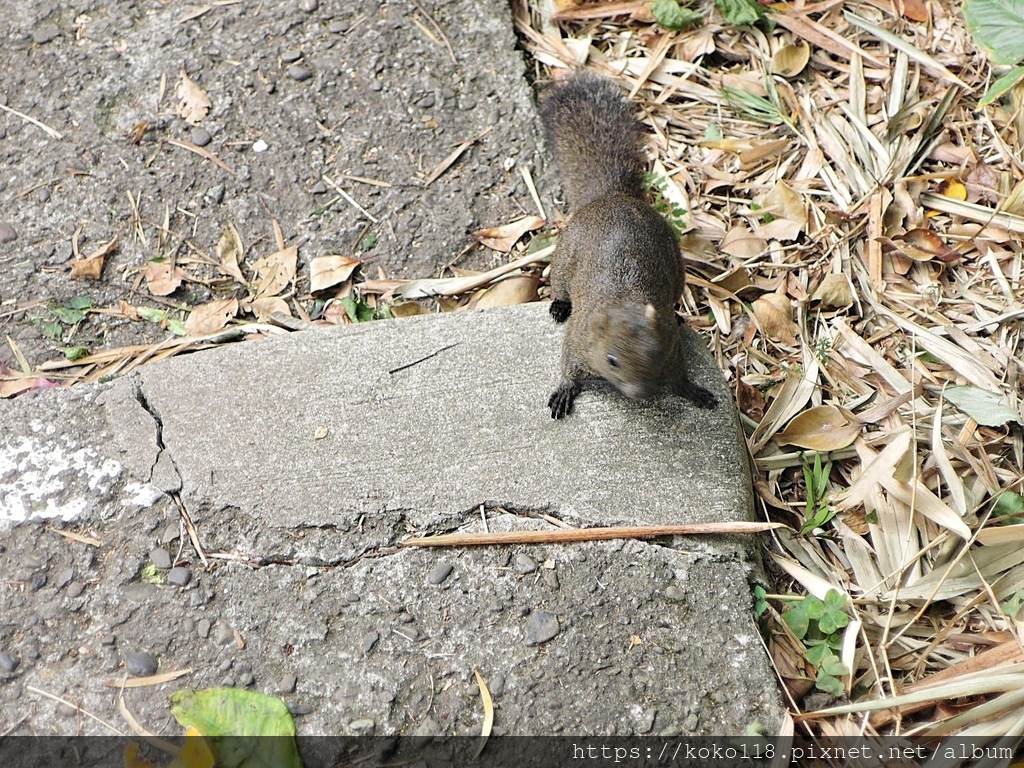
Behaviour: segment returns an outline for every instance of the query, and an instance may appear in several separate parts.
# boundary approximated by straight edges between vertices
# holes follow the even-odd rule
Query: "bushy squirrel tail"
[[[590,75],[577,75],[563,84],[553,88],[542,101],[540,110],[548,141],[554,150],[571,207],[574,211],[613,192],[618,192],[639,198],[643,196],[642,180],[646,163],[643,150],[644,131],[617,87],[607,80]]]

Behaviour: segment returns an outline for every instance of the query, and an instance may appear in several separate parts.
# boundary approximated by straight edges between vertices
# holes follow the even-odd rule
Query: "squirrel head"
[[[613,384],[626,396],[638,399],[650,399],[655,396],[661,378],[664,361],[664,351],[659,334],[657,312],[652,304],[643,305],[630,303],[596,311],[591,316],[588,337],[592,343],[586,352],[590,368]]]

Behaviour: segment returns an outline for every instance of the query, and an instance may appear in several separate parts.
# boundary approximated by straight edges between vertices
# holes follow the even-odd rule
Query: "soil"
[[[0,65],[0,230],[0,339],[0,366],[20,370],[19,355],[32,367],[67,354],[154,343],[169,337],[169,322],[184,319],[191,308],[216,298],[250,296],[248,287],[218,269],[217,242],[226,224],[236,227],[244,246],[241,272],[250,283],[257,260],[279,250],[273,226],[279,224],[284,245],[298,248],[297,278],[282,295],[294,315],[318,318],[329,295],[310,296],[309,263],[316,255],[339,254],[360,259],[364,277],[427,278],[451,264],[486,270],[507,257],[476,246],[469,232],[537,212],[520,169],[545,184],[533,99],[503,2],[483,11],[477,2],[310,0],[276,3],[217,3],[189,6],[164,0],[60,3],[0,1],[6,23]],[[199,123],[182,118],[178,91],[183,71],[207,94],[212,107]],[[155,297],[144,272],[153,260],[181,268],[184,281],[171,294]],[[70,266],[118,237],[98,280],[71,276]],[[435,181],[429,177],[462,143],[479,136]],[[139,315],[146,306],[164,313]]]

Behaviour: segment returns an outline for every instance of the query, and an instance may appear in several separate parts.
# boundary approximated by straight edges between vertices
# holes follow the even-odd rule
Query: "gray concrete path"
[[[523,514],[541,512],[575,525],[652,524],[751,519],[751,491],[746,458],[728,392],[708,353],[689,331],[696,380],[718,393],[724,405],[707,412],[671,396],[647,403],[629,401],[606,385],[586,389],[569,419],[552,421],[544,404],[556,381],[560,331],[547,316],[545,303],[511,308],[380,322],[241,343],[149,365],[108,385],[45,391],[0,404],[0,518],[58,516],[41,525],[4,525],[0,577],[19,584],[9,608],[36,617],[35,627],[0,633],[0,649],[21,659],[3,688],[50,688],[120,723],[113,695],[102,686],[130,651],[153,654],[162,671],[189,668],[194,672],[170,685],[130,692],[129,708],[146,723],[164,722],[171,690],[228,683],[282,694],[297,713],[300,733],[475,733],[483,717],[472,670],[479,670],[494,695],[499,729],[520,734],[738,734],[755,721],[774,730],[783,715],[779,695],[752,616],[751,581],[760,577],[755,538],[640,541],[441,550],[395,549],[411,533],[482,529],[482,514],[491,530],[540,529],[550,524]],[[66,719],[42,702],[35,723],[44,732],[104,732],[97,724]],[[145,575],[164,549],[184,568],[185,587],[151,582]],[[169,493],[177,493],[211,561],[205,568],[189,542]],[[80,650],[73,658],[50,648],[47,638],[66,638],[60,623],[69,622]],[[56,529],[83,533],[99,543],[67,540]]]

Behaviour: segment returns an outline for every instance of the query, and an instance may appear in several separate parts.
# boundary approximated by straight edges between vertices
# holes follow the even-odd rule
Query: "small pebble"
[[[352,592],[348,592],[345,596],[345,600],[350,603],[356,603],[360,602],[360,597],[358,593]]]
[[[375,728],[375,721],[367,718],[368,719],[358,719],[349,723],[349,731],[352,736],[366,736],[372,734]]]
[[[298,49],[287,49],[289,50],[282,51],[280,55],[282,62],[289,64],[295,63],[302,58],[302,52]]]
[[[419,100],[415,102],[418,107],[425,109],[433,108],[437,100],[433,92],[423,95]]]
[[[31,592],[36,592],[47,584],[47,575],[45,571],[40,570],[32,574],[29,583],[29,588]]]
[[[554,614],[544,611],[537,611],[532,613],[527,622],[527,629],[524,643],[528,646],[539,645],[552,639],[558,635],[560,631],[558,619]]]
[[[436,585],[443,583],[453,571],[453,565],[449,563],[440,563],[432,569],[428,576],[429,583]]]
[[[160,537],[160,543],[165,545],[171,543],[179,537],[180,533],[180,524],[177,522],[172,522],[167,525]]]
[[[283,677],[278,684],[278,692],[282,694],[289,694],[294,693],[297,685],[297,677],[293,674],[288,674]]]
[[[197,623],[196,627],[197,633],[201,638],[208,638],[209,636],[212,625],[211,621],[207,619],[200,619]]]
[[[265,152],[270,146],[263,139],[259,139],[253,143],[252,148],[254,152],[259,153]]]
[[[232,628],[226,624],[222,623],[218,623],[216,626],[216,630],[214,638],[217,643],[221,645],[225,645],[234,642],[234,634]]]
[[[332,20],[328,26],[328,31],[334,34],[340,34],[345,32],[348,30],[348,26],[347,22],[340,20]]]
[[[674,584],[667,587],[664,591],[664,597],[669,600],[679,602],[686,600],[686,595],[684,591]]]
[[[558,576],[556,571],[552,569],[544,569],[542,572],[542,581],[547,587],[553,591],[557,591],[560,587]]]
[[[192,578],[192,574],[191,569],[184,567],[175,567],[167,572],[167,582],[173,586],[184,587],[188,585]]]
[[[370,652],[376,645],[380,638],[379,632],[372,631],[363,636],[360,646],[363,653],[365,654]]]
[[[312,186],[310,190],[312,194],[317,195],[321,195],[327,193],[328,191],[326,184],[321,181],[318,181]]]
[[[231,688],[236,687],[236,682],[234,677],[230,675],[223,677],[220,683],[222,687]]]
[[[312,70],[305,66],[298,64],[292,64],[287,71],[288,76],[294,80],[301,82],[305,81],[311,78],[313,74]]]
[[[61,702],[56,706],[56,711],[59,716],[66,718],[76,717],[79,713],[79,709],[67,703]]]
[[[88,165],[83,159],[71,159],[67,164],[67,168],[71,171],[76,171],[82,173],[86,173],[89,169]]]
[[[33,41],[37,44],[44,44],[51,41],[60,35],[60,30],[57,25],[52,23],[42,25],[33,30],[32,35]]]
[[[67,567],[61,569],[55,574],[54,585],[57,589],[61,589],[68,585],[74,578],[73,568]]]
[[[238,675],[238,687],[248,687],[253,685],[255,681],[254,676],[250,673],[242,673]]]
[[[205,195],[208,200],[214,204],[218,205],[223,202],[225,194],[225,187],[222,183],[217,185],[213,186],[206,190]]]
[[[168,570],[172,568],[173,564],[172,557],[168,550],[161,548],[157,548],[150,552],[150,559],[155,567],[161,570]]]
[[[44,187],[37,190],[34,194],[34,198],[39,204],[44,204],[51,199],[51,191],[48,187]]]
[[[71,241],[60,241],[55,245],[50,257],[48,263],[56,265],[65,263],[71,259],[73,255],[73,249]]]
[[[123,655],[126,668],[129,674],[135,677],[141,677],[150,676],[156,673],[158,666],[156,659],[149,653],[144,651],[140,652],[126,651]]]
[[[524,575],[532,573],[536,571],[538,566],[534,560],[528,555],[524,553],[521,553],[515,556],[515,569],[517,573]]]
[[[8,652],[0,653],[0,669],[8,673],[12,673],[16,670],[20,663],[20,659]]]
[[[287,703],[288,711],[294,716],[309,715],[313,710],[313,708],[307,704],[292,701]]]
[[[315,12],[318,8],[318,0],[300,0],[299,7],[302,11],[309,12]]]
[[[17,239],[17,234],[12,225],[5,221],[0,221],[0,243],[4,243],[11,242]]]
[[[75,598],[79,596],[84,592],[85,586],[82,582],[74,581],[67,585],[66,595],[71,598]]]
[[[192,143],[200,147],[206,147],[212,140],[212,136],[205,128],[197,127],[192,129],[190,136]]]

